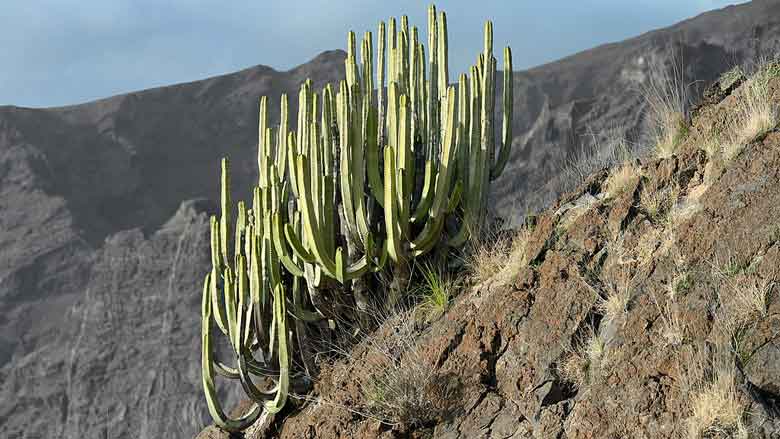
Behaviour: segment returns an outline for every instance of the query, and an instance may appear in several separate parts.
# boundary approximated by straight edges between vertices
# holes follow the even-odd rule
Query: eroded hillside
[[[746,82],[737,72],[714,84],[681,131],[673,149],[626,161],[614,168],[597,172],[528,224],[494,261],[493,277],[461,289],[441,317],[421,317],[415,308],[393,315],[378,330],[316,377],[313,394],[298,399],[286,413],[246,437],[317,438],[526,438],[629,438],[730,437],[773,438],[780,434],[780,295],[776,286],[780,258],[780,133],[776,129],[780,90],[777,66],[772,65]],[[221,437],[215,430],[206,429],[199,437]],[[764,94],[756,99],[757,86]]]

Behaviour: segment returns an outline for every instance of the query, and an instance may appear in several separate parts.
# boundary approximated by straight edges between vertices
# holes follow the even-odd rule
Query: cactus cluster
[[[328,84],[320,94],[314,93],[310,79],[300,86],[296,131],[289,128],[288,96],[281,95],[279,126],[268,126],[268,98],[260,98],[258,160],[258,183],[254,189],[251,210],[239,201],[234,229],[227,159],[222,161],[221,216],[211,218],[212,269],[205,278],[203,293],[203,384],[212,417],[219,426],[230,431],[244,430],[265,411],[272,413],[283,408],[289,387],[293,341],[304,368],[309,368],[306,353],[305,326],[338,317],[338,302],[353,302],[358,310],[367,308],[367,290],[372,273],[387,271],[394,277],[385,300],[391,304],[402,298],[409,275],[408,263],[436,249],[461,246],[468,238],[471,226],[483,221],[489,183],[503,171],[511,147],[512,92],[510,48],[504,49],[503,126],[501,143],[496,146],[494,128],[496,60],[493,56],[492,23],[485,23],[484,49],[469,73],[460,75],[457,87],[449,84],[446,15],[430,5],[428,13],[428,52],[406,17],[378,25],[377,66],[374,70],[374,40],[371,32],[364,33],[358,62],[355,33],[349,32],[345,77],[336,91]],[[217,401],[214,384],[215,373],[225,378],[239,380],[246,393],[256,403],[249,413],[237,420],[227,417]],[[226,335],[236,360],[234,368],[216,359],[212,345],[213,325]],[[252,377],[264,377],[267,388],[258,387]]]

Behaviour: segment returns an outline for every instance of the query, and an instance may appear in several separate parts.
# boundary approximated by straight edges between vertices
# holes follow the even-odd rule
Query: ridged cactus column
[[[288,176],[302,225],[300,234],[283,224],[285,239],[274,240],[285,265],[295,275],[305,274],[310,290],[322,284],[324,277],[343,285],[352,280],[354,300],[363,308],[367,305],[365,276],[379,269],[385,252],[393,263],[394,278],[389,299],[393,304],[403,293],[409,276],[408,263],[444,242],[451,246],[462,246],[472,229],[484,222],[489,183],[503,171],[511,147],[512,63],[509,48],[504,51],[503,133],[501,146],[496,147],[494,125],[496,61],[492,54],[493,38],[491,22],[485,24],[484,50],[468,75],[461,75],[457,88],[449,84],[447,25],[446,14],[430,6],[428,16],[428,43],[430,50],[427,58],[416,27],[409,28],[408,19],[402,16],[400,30],[392,18],[389,23],[389,35],[385,35],[385,23],[380,23],[375,90],[373,79],[373,44],[371,32],[364,35],[358,62],[355,35],[349,32],[345,65],[346,79],[340,83],[335,98],[329,85],[319,101],[308,80],[300,88],[297,133],[287,133]],[[456,230],[446,218],[457,210]],[[370,212],[381,212],[381,221],[376,222]],[[431,78],[426,77],[426,59]]]
[[[428,10],[428,54],[415,26],[410,27],[407,17],[379,24],[376,63],[372,33],[364,33],[358,56],[355,33],[348,33],[344,80],[316,94],[309,79],[300,86],[296,127],[290,127],[286,94],[280,101],[280,122],[272,127],[268,120],[268,99],[261,97],[258,133],[258,182],[254,190],[251,210],[239,201],[234,219],[230,197],[228,163],[223,161],[221,218],[212,218],[212,270],[207,274],[203,292],[203,385],[210,411],[217,424],[230,431],[243,430],[264,411],[276,412],[285,404],[290,380],[292,354],[300,355],[308,371],[306,325],[324,325],[325,321],[360,319],[349,312],[370,312],[370,293],[391,306],[405,297],[412,263],[437,248],[460,247],[486,219],[486,204],[490,182],[501,174],[509,157],[512,135],[512,61],[510,48],[504,49],[503,126],[500,145],[496,145],[494,120],[496,69],[491,22],[485,23],[483,51],[468,73],[459,76],[457,85],[449,84],[447,17],[432,6]],[[248,396],[258,404],[239,420],[226,417],[216,398],[214,374],[240,382]],[[213,325],[228,338],[236,363],[231,366],[216,359],[212,350]],[[392,280],[385,292],[372,274],[386,269],[389,264]],[[268,386],[258,388],[251,376],[266,378]]]
[[[234,253],[229,253],[231,233],[231,210],[228,161],[222,159],[221,218],[211,218],[212,268],[204,280],[202,304],[202,382],[211,416],[220,427],[229,431],[240,431],[252,424],[263,411],[277,413],[285,404],[289,386],[290,358],[288,338],[285,290],[278,259],[274,254],[267,219],[273,210],[271,193],[268,187],[255,189],[253,210],[247,210],[243,202],[238,202],[238,213],[235,224]],[[256,403],[247,415],[234,420],[225,415],[217,398],[215,383],[215,373],[232,380],[238,380],[247,394]],[[235,366],[229,366],[215,358],[212,341],[214,324],[227,337],[234,356]],[[274,384],[268,388],[259,388],[253,381],[252,376],[263,377]]]

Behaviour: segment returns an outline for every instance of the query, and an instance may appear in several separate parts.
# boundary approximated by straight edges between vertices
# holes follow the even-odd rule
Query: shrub
[[[383,336],[367,338],[368,345],[367,354],[360,361],[366,365],[371,373],[356,375],[356,379],[361,390],[366,413],[389,425],[418,426],[426,425],[446,416],[456,409],[458,403],[457,386],[449,379],[450,375],[441,372],[428,362],[415,342],[413,311],[405,311],[387,319],[384,325],[385,329],[378,331]]]

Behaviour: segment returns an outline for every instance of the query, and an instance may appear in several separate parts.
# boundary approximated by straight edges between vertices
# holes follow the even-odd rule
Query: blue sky
[[[74,104],[131,91],[206,78],[262,63],[283,71],[307,61],[324,50],[344,48],[347,31],[375,31],[378,21],[406,13],[424,32],[427,2],[407,0],[249,0],[4,0],[0,16],[0,105],[42,107]],[[516,70],[539,65],[603,43],[618,41],[657,28],[667,26],[705,11],[744,1],[734,0],[449,0],[435,3],[448,14],[451,76],[464,70],[481,48],[482,25],[487,18],[494,21],[495,46],[512,45]]]

